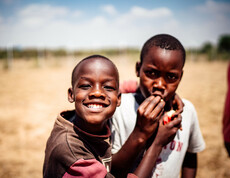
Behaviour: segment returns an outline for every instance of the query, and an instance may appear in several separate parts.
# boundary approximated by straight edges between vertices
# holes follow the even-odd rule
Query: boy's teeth
[[[88,108],[102,108],[102,105],[94,104],[90,104],[89,103]]]

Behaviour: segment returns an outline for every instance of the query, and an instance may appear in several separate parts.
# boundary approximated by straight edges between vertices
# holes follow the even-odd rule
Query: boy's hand
[[[171,110],[165,113],[165,114],[167,117],[164,116],[163,119],[163,123],[164,125],[168,123],[174,119],[175,110]]]
[[[177,131],[181,128],[181,124],[182,118],[180,114],[176,116],[178,117],[173,118],[175,119],[165,125],[163,125],[163,121],[164,117],[167,117],[165,114],[161,119],[159,123],[159,127],[154,142],[162,147],[166,146],[167,144],[173,140],[175,136]]]
[[[174,120],[174,118],[178,117],[178,114],[176,114],[175,110],[171,110],[167,112],[166,112],[163,117],[163,125],[167,124],[173,120]],[[180,130],[182,130],[182,127],[180,127]]]
[[[145,140],[146,140],[151,137],[151,136],[156,130],[160,119],[163,113],[165,103],[161,98],[160,96],[151,96],[147,98],[146,98],[139,107],[137,111],[137,119],[136,123],[135,130],[138,130],[142,135]]]
[[[176,92],[173,100],[173,108],[175,111],[175,115],[180,114],[183,112],[184,103],[183,102],[179,96],[178,94],[177,96]]]

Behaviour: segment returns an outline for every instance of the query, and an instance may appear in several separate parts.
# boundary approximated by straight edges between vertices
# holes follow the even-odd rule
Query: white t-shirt
[[[187,100],[183,99],[184,106],[182,116],[182,126],[183,130],[178,130],[178,131],[173,141],[163,148],[161,153],[158,158],[156,166],[153,171],[153,177],[169,178],[179,177],[182,165],[186,152],[196,153],[201,151],[205,149],[205,144],[199,127],[199,123],[197,117],[196,111],[192,103]],[[114,154],[120,149],[127,139],[133,130],[135,126],[136,122],[136,112],[139,106],[135,99],[134,94],[131,93],[127,94],[122,94],[122,99],[120,107],[117,108],[111,121],[112,141],[112,153]]]

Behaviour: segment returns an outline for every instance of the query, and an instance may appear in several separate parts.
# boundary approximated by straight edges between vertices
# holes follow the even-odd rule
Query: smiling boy
[[[112,116],[116,108],[120,104],[119,81],[119,77],[117,69],[113,63],[108,58],[98,55],[94,55],[86,58],[77,64],[72,73],[72,87],[68,89],[68,101],[75,104],[75,110],[61,112],[58,116],[55,122],[54,127],[47,142],[45,153],[45,158],[43,170],[43,177],[47,178],[70,177],[90,177],[94,178],[103,177],[114,177],[109,173],[111,164],[111,148],[109,140],[110,132],[107,122]]]
[[[182,177],[195,177],[197,166],[197,153],[203,150],[205,146],[200,130],[196,112],[192,103],[187,100],[183,99],[184,106],[182,114],[182,122],[178,113],[175,115],[174,120],[163,126],[161,116],[168,111],[178,109],[174,104],[174,99],[176,90],[181,80],[183,73],[183,69],[185,61],[185,50],[181,43],[173,36],[165,34],[161,34],[152,37],[145,43],[141,51],[140,61],[136,65],[136,73],[139,78],[139,88],[137,92],[128,94],[122,94],[122,100],[121,105],[116,111],[112,119],[113,146],[112,150],[113,156],[113,166],[112,168],[115,173],[120,169],[120,174],[124,174],[128,172],[128,165],[135,170],[134,173],[140,177],[150,177],[173,178],[179,177],[181,168],[182,168]],[[180,121],[182,124],[183,131],[178,131]],[[143,154],[143,146],[144,144],[147,151]],[[146,169],[139,170],[140,167],[146,167]],[[135,171],[139,161],[140,161],[139,167]],[[123,167],[118,162],[123,162]],[[137,161],[135,157],[140,157]],[[136,166],[133,162],[137,162]]]

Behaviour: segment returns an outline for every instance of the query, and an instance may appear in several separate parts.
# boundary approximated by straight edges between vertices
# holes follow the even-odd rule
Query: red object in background
[[[120,92],[123,93],[135,93],[138,87],[138,85],[137,81],[133,80],[129,80],[122,82],[122,84],[120,86]]]

